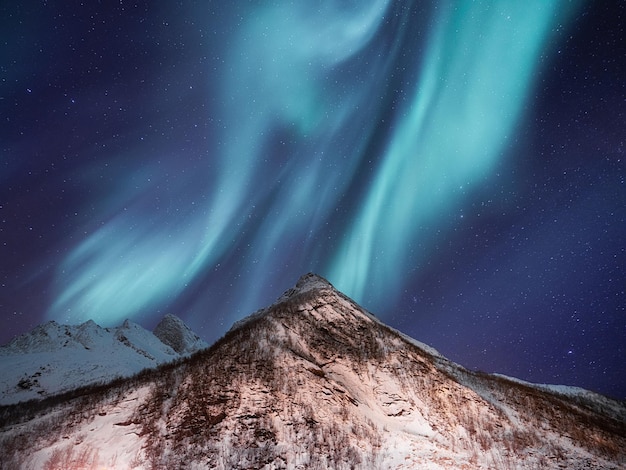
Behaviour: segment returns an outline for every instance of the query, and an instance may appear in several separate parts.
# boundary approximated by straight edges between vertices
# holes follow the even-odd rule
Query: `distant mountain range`
[[[236,324],[219,342],[190,356],[108,385],[87,387],[43,400],[0,408],[0,468],[215,469],[626,469],[626,406],[622,403],[581,389],[534,385],[510,378],[469,371],[441,356],[437,351],[386,326],[318,276],[309,273],[272,305]],[[42,326],[54,344],[64,337],[75,351],[121,343],[125,336],[138,357],[167,358],[160,348],[149,349],[148,340],[138,341],[140,328],[130,323],[109,332],[89,323],[68,331],[53,323]],[[48,344],[46,338],[35,341],[26,337],[7,346],[16,350],[31,343]],[[85,337],[98,340],[80,340],[82,330],[90,331]],[[28,370],[28,380],[38,379]]]
[[[159,322],[153,333],[127,320],[121,326],[114,328],[102,328],[91,320],[76,326],[64,325],[51,321],[15,338],[5,346],[0,347],[0,406],[36,398],[43,398],[95,383],[107,382],[120,377],[128,377],[146,369],[181,358],[208,346],[177,317],[168,314]]]

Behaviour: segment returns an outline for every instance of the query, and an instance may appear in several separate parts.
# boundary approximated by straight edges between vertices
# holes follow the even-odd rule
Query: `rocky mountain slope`
[[[39,326],[27,333],[19,336],[0,348],[0,406],[36,398],[41,398],[72,390],[78,387],[100,382],[107,382],[119,377],[128,377],[146,368],[152,368],[190,354],[209,345],[196,335],[178,318],[167,314],[156,327],[153,333],[128,320],[117,328],[103,328],[91,321],[76,326],[62,325],[52,321]]]
[[[45,402],[0,409],[1,435],[0,454],[6,457],[0,468],[241,469],[478,469],[566,468],[571,469],[617,469],[626,467],[626,408],[624,404],[589,392],[565,388],[566,394],[499,376],[470,372],[444,358],[432,349],[387,327],[316,275],[307,275],[270,307],[241,322],[213,346],[178,362],[107,387],[93,388]]]

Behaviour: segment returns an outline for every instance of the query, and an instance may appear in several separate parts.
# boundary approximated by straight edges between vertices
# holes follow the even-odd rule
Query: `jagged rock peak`
[[[84,328],[83,329],[100,327],[101,326],[97,325],[93,319],[90,319],[86,321],[79,325],[80,328]]]
[[[330,289],[335,290],[331,283],[322,277],[314,273],[307,273],[299,278],[299,279],[294,287],[289,289],[278,299],[277,303],[283,302],[297,295],[305,293],[314,290],[323,290]]]
[[[292,300],[302,294],[314,291],[331,290],[336,293],[340,294],[332,285],[329,281],[314,273],[308,273],[301,276],[294,287],[288,289],[269,307],[258,310],[244,318],[235,322],[232,326],[229,331],[233,331],[238,329],[250,322],[264,316],[270,312],[276,307]]]
[[[198,350],[208,346],[205,342],[190,329],[181,319],[174,315],[170,314],[166,314],[153,330],[154,335],[165,344],[171,347],[176,352],[183,355],[192,353]]]

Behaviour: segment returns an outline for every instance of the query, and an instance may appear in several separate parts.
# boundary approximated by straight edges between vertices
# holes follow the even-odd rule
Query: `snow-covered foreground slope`
[[[626,467],[626,411],[624,404],[588,393],[563,394],[503,377],[470,372],[442,357],[438,353],[388,328],[317,276],[307,275],[273,305],[234,327],[220,342],[175,365],[162,366],[158,370],[48,406],[0,408],[1,434],[0,455],[6,456],[2,468],[271,469],[488,469],[561,468],[576,469],[617,469]]]
[[[76,326],[62,325],[52,321],[37,327],[30,332],[15,338],[5,346],[0,347],[0,406],[37,398],[41,398],[99,382],[107,382],[119,377],[128,377],[142,370],[169,362],[208,346],[175,316],[167,314],[156,328],[154,334],[138,325],[127,320],[121,326],[114,328],[102,328],[92,321]],[[175,350],[173,346],[180,346]]]

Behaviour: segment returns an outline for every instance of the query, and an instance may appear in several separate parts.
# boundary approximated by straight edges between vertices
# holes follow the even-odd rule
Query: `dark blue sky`
[[[2,343],[48,319],[77,324],[91,318],[103,326],[119,325],[126,317],[151,328],[165,312],[179,315],[211,343],[236,320],[272,302],[303,273],[315,270],[386,322],[468,367],[511,375],[532,381],[574,385],[626,398],[626,210],[624,146],[626,116],[624,6],[619,2],[518,1],[486,2],[432,2],[372,0],[367,2],[332,1],[309,7],[307,2],[120,2],[116,4],[49,2],[0,6],[0,310]]]

